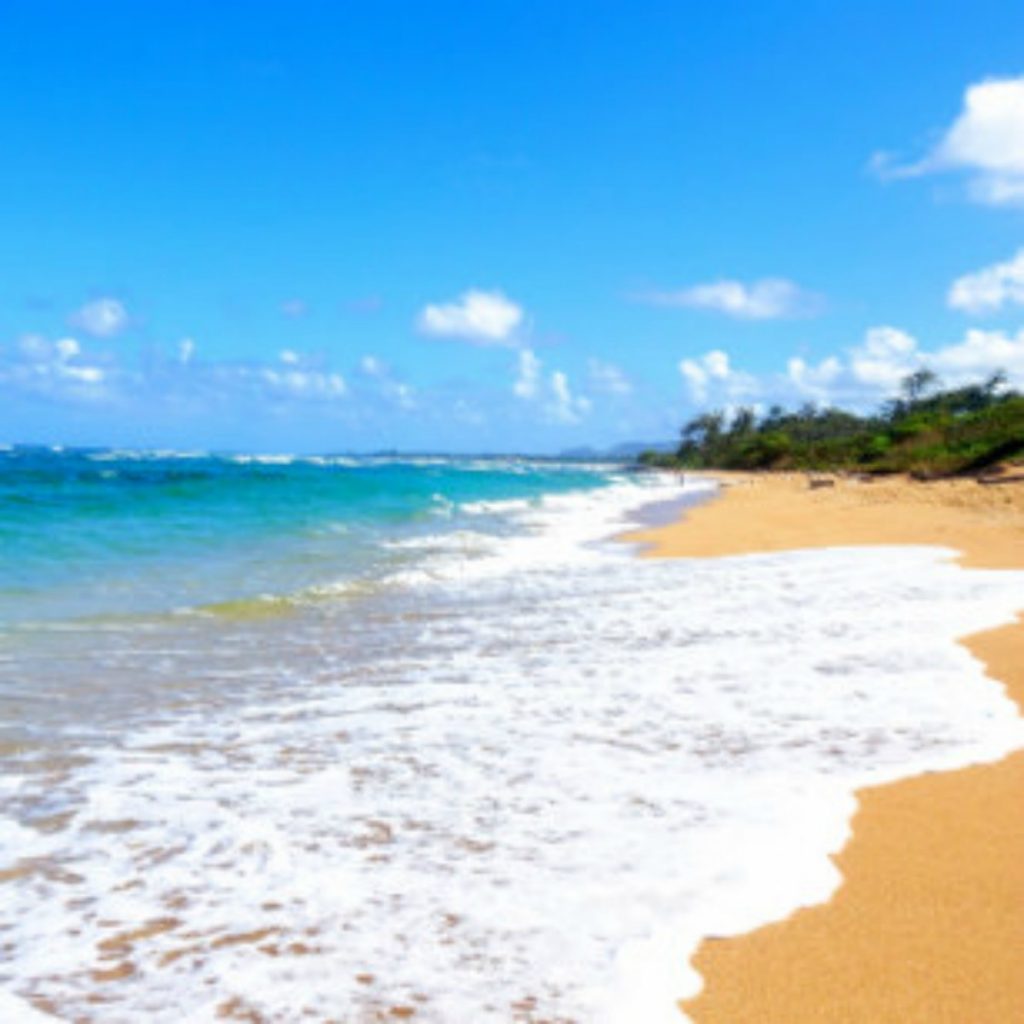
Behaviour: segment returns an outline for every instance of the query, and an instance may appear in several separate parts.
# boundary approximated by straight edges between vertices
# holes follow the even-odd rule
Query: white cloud
[[[105,373],[103,369],[93,366],[64,366],[61,370],[62,376],[80,383],[89,384],[101,384],[105,378]]]
[[[577,423],[592,409],[592,403],[588,397],[573,394],[567,375],[561,370],[553,371],[546,379],[542,371],[542,362],[532,350],[524,349],[519,352],[516,367],[516,375],[513,382],[513,393],[523,401],[537,403],[548,418],[564,423]]]
[[[459,339],[480,345],[513,345],[515,333],[524,320],[524,310],[498,291],[486,291],[471,289],[462,294],[456,302],[426,305],[417,318],[417,329],[425,335]]]
[[[412,385],[396,378],[384,362],[368,356],[357,371],[360,385],[353,389],[345,375],[332,369],[324,355],[284,349],[268,360],[235,361],[210,359],[194,362],[195,342],[186,337],[164,355],[152,351],[136,363],[133,353],[109,351],[94,353],[74,336],[50,340],[38,334],[23,335],[10,346],[0,345],[0,400],[12,393],[53,401],[86,402],[117,401],[127,407],[138,402],[140,410],[164,406],[179,415],[181,410],[222,407],[249,418],[271,409],[275,415],[312,415],[343,416],[354,422],[361,416],[386,415],[389,411],[418,409],[426,405]]]
[[[916,369],[921,362],[915,339],[906,332],[889,326],[880,326],[867,330],[863,343],[850,351],[849,368],[853,377],[857,382],[885,392],[896,392],[901,380]]]
[[[962,111],[928,154],[916,163],[902,164],[887,154],[875,154],[871,165],[885,178],[914,177],[942,171],[959,170],[968,173],[968,194],[973,200],[990,205],[1018,205],[1024,203],[1024,76],[1011,78],[992,78],[970,85],[965,91]]]
[[[54,346],[59,362],[65,362],[79,355],[81,351],[81,347],[75,338],[65,338],[57,341]]]
[[[596,391],[615,396],[626,396],[631,394],[633,390],[632,384],[628,377],[622,369],[614,364],[597,359],[589,359],[588,364],[589,379],[591,387]]]
[[[698,360],[688,359],[680,360],[679,369],[695,401],[702,402],[706,400],[709,381],[714,373],[713,366],[723,358],[728,366],[728,356],[723,352],[716,350]],[[712,365],[708,366],[710,359]]]
[[[82,353],[81,347],[77,340],[71,337],[60,339],[54,344],[55,358],[49,368],[56,376],[81,384],[101,384],[106,376],[104,370],[100,367],[92,365],[81,365],[75,362]]]
[[[976,381],[1000,370],[1005,371],[1011,384],[1019,388],[1024,388],[1024,328],[1013,335],[1000,331],[985,331],[974,329],[967,331],[965,338],[961,343],[940,349],[930,355],[925,355],[924,362],[939,374],[947,382],[956,384]]]
[[[553,400],[548,407],[551,414],[555,419],[568,423],[576,423],[591,410],[591,403],[589,399],[583,396],[574,396],[571,391],[568,379],[565,373],[561,371],[556,371],[551,374],[550,385]]]
[[[126,308],[117,298],[104,297],[84,304],[69,317],[70,324],[95,337],[107,338],[115,336],[128,326],[129,318]]]
[[[862,342],[850,348],[841,356],[830,356],[816,366],[810,366],[800,359],[791,359],[784,377],[775,382],[765,381],[766,388],[781,388],[780,398],[805,397],[821,402],[842,404],[859,408],[870,408],[897,394],[904,378],[925,366],[938,374],[942,385],[952,387],[979,382],[999,371],[1005,371],[1012,387],[1024,388],[1024,328],[1015,334],[1002,331],[968,330],[962,341],[926,350],[907,332],[888,326],[878,326],[867,331]]]
[[[412,386],[395,378],[390,368],[384,361],[373,355],[364,355],[360,360],[358,366],[361,374],[375,382],[378,394],[400,408],[408,410],[416,407],[415,391]]]
[[[308,304],[303,300],[299,298],[291,298],[281,303],[279,308],[282,314],[291,319],[298,319],[304,316],[308,313]]]
[[[331,400],[344,397],[347,392],[347,385],[341,374],[309,370],[290,369],[281,371],[271,367],[263,367],[258,376],[271,393],[279,396],[304,400]]]
[[[106,393],[103,387],[108,381],[108,372],[102,366],[90,363],[77,339],[68,336],[51,342],[39,335],[25,335],[20,338],[17,349],[20,358],[0,366],[0,382],[12,384],[20,389],[49,398],[82,399],[92,401]]]
[[[540,383],[541,362],[531,349],[522,349],[518,355],[517,375],[513,385],[513,391],[517,397],[527,400],[534,398],[539,393]]]
[[[243,368],[243,376],[250,375],[261,385],[263,390],[273,397],[316,402],[331,401],[345,397],[348,392],[347,383],[342,375],[325,368],[321,357],[302,353],[291,349],[282,349],[278,355],[278,364],[258,366],[247,370]]]
[[[993,312],[1008,304],[1024,305],[1024,249],[1020,249],[1012,259],[986,267],[978,271],[963,276],[954,281],[948,294],[947,300],[950,307],[974,314]]]
[[[703,360],[704,366],[711,377],[717,379],[727,379],[731,372],[729,359],[726,353],[720,350],[715,350],[706,354]]]
[[[756,381],[751,375],[733,370],[729,355],[721,350],[712,350],[697,359],[686,358],[679,362],[678,367],[693,401],[701,405],[713,397],[717,400],[735,401],[753,394],[757,391]]]
[[[826,404],[836,403],[866,408],[897,392],[904,377],[926,363],[938,371],[947,365],[936,353],[921,353],[914,338],[905,332],[887,325],[869,329],[860,343],[851,347],[842,355],[831,355],[814,364],[800,357],[789,358],[783,371],[755,375],[737,368],[727,352],[713,349],[700,357],[682,359],[678,366],[691,399],[696,405],[732,408],[740,404],[778,402],[785,404],[809,400]]]
[[[815,294],[805,290],[793,282],[782,278],[766,278],[749,283],[728,279],[694,285],[675,291],[649,293],[639,296],[640,300],[658,305],[702,309],[716,311],[738,319],[763,320],[791,318],[812,315],[821,308],[821,298]]]
[[[841,361],[833,356],[823,360],[816,366],[810,365],[801,358],[797,357],[792,358],[787,362],[786,376],[796,390],[818,401],[826,401],[832,387],[842,374],[843,368]]]

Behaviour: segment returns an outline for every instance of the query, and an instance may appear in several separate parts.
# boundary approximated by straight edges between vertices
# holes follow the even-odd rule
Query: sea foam
[[[679,491],[624,483],[600,495],[567,495],[480,513],[514,516],[517,530],[501,543],[477,536],[415,549],[422,563],[361,604],[317,605],[285,623],[183,623],[176,634],[145,634],[130,651],[96,646],[83,666],[108,682],[129,680],[144,692],[93,723],[70,719],[59,728],[70,759],[28,746],[4,778],[0,870],[17,873],[4,884],[1,979],[10,999],[43,1001],[66,1019],[88,1019],[93,996],[96,1021],[209,1021],[228,1011],[279,1020],[370,1021],[401,1007],[430,1022],[578,1021],[659,1024],[683,1020],[675,1002],[700,988],[688,961],[702,937],[736,934],[830,896],[840,880],[828,856],[845,844],[858,787],[996,758],[1024,743],[1024,724],[1004,691],[955,638],[1006,622],[1024,602],[1024,574],[960,569],[946,550],[929,548],[833,549],[712,560],[642,561],[604,538],[625,526],[639,499]]]

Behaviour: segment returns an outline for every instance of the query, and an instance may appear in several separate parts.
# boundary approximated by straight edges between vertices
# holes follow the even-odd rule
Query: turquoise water
[[[503,459],[413,459],[215,455],[14,448],[0,453],[0,623],[45,622],[80,617],[159,614],[211,606],[245,612],[245,602],[280,600],[340,590],[346,582],[374,580],[412,557],[394,542],[467,528],[500,533],[506,526],[499,511],[481,516],[480,503],[498,503],[605,487],[619,468]]]

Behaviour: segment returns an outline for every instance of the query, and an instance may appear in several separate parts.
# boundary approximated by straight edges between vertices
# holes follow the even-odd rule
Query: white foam
[[[356,467],[360,465],[360,460],[354,457],[336,455],[326,456],[311,455],[301,457],[300,461],[311,465],[324,466]]]
[[[459,507],[461,512],[470,515],[488,515],[514,513],[527,510],[535,505],[536,500],[521,498],[520,499],[482,500],[462,503]]]
[[[0,1019],[11,1024],[53,1024],[55,1018],[49,1014],[45,1014],[37,1010],[30,1004],[10,994],[0,990]]]
[[[242,465],[256,464],[261,465],[290,465],[298,461],[302,461],[301,457],[293,454],[235,454],[227,457],[227,461]]]
[[[701,497],[713,493],[715,486],[710,480],[692,476],[685,484],[672,474],[651,474],[619,477],[611,486],[596,490],[572,491],[535,498],[469,502],[457,507],[460,514],[497,516],[514,525],[514,532],[492,537],[469,529],[393,542],[394,547],[431,552],[429,557],[388,577],[389,582],[410,586],[448,581],[462,584],[531,571],[557,571],[627,559],[632,551],[613,538],[635,528],[638,508],[657,502]]]
[[[20,999],[46,997],[71,1018],[97,985],[90,972],[130,961],[136,973],[103,986],[105,1021],[209,1021],[229,999],[274,1021],[335,1018],[365,1022],[394,1005],[414,1006],[417,1020],[444,1022],[546,1019],[651,1024],[681,1020],[674,1003],[700,986],[687,961],[702,936],[735,934],[829,896],[840,880],[828,857],[846,841],[856,788],[913,774],[995,759],[1024,743],[1024,724],[1002,689],[954,638],[1008,621],[1024,601],[1024,574],[960,569],[939,548],[836,549],[707,561],[637,561],[592,540],[626,523],[638,492],[553,498],[521,511],[524,535],[461,564],[487,567],[460,580],[452,550],[437,550],[431,573],[406,595],[370,603],[364,619],[349,605],[250,634],[217,633],[220,647],[165,645],[151,671],[152,707],[111,735],[70,731],[66,742],[89,760],[58,774],[25,771],[5,802],[15,825],[0,831],[0,871],[30,856],[34,873],[5,883],[2,983]],[[104,960],[102,941],[162,918],[174,923]],[[195,676],[213,681],[192,704],[173,682]],[[30,825],[45,812],[72,815],[57,831]]]
[[[86,453],[86,458],[90,461],[106,462],[111,461],[144,461],[167,460],[198,460],[210,458],[209,453],[203,450],[181,451],[170,449],[147,450],[143,449],[113,449],[103,451]]]
[[[382,546],[390,550],[435,553],[452,552],[459,554],[469,551],[480,552],[496,552],[501,546],[503,540],[500,536],[469,530],[454,530],[448,533],[409,537],[384,542]]]

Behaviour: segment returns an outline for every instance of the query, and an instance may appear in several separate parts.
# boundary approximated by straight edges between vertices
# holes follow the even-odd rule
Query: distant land
[[[588,446],[574,447],[560,452],[557,458],[572,459],[617,460],[634,459],[644,452],[672,453],[678,448],[678,442],[674,441],[646,442],[630,441],[621,443],[610,448],[600,449]]]

